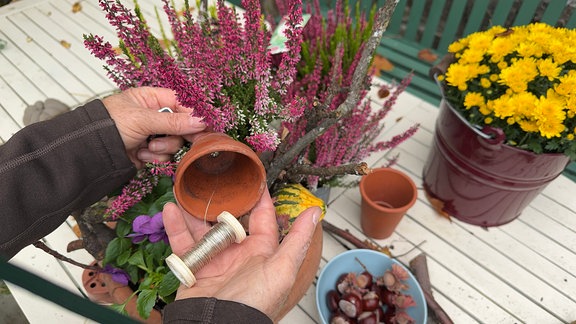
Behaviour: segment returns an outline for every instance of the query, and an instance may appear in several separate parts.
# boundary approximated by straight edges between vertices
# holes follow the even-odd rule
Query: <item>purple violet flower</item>
[[[110,274],[112,278],[112,280],[123,285],[128,285],[129,280],[130,278],[127,272],[121,269],[116,268],[110,265],[111,264],[106,264],[102,271],[104,273]]]
[[[132,225],[134,233],[127,235],[127,236],[132,238],[132,242],[136,244],[142,242],[147,238],[151,243],[155,243],[163,240],[166,244],[170,244],[164,227],[162,216],[162,212],[159,212],[152,216],[147,215],[143,215],[137,216],[134,220]]]

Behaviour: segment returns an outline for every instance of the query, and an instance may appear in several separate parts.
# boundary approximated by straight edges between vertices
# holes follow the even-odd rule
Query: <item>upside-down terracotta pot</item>
[[[180,162],[176,171],[174,189],[175,198],[185,211],[195,217],[209,221],[216,221],[217,216],[224,210],[238,218],[248,213],[258,202],[264,190],[266,190],[266,171],[261,161],[255,152],[248,146],[222,133],[208,133],[198,136]]]
[[[389,237],[393,232],[405,214],[414,204],[417,198],[417,189],[415,184],[411,178],[403,172],[390,168],[377,168],[367,175],[363,176],[360,182],[359,187],[362,199],[361,204],[361,227],[364,233],[371,238],[382,239]]]

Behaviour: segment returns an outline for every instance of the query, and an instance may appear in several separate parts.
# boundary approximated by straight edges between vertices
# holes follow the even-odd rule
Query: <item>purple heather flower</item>
[[[141,215],[136,217],[133,222],[133,229],[134,233],[128,235],[128,237],[132,237],[132,243],[139,243],[143,241],[147,238],[150,242],[155,243],[163,240],[166,244],[170,244],[164,227],[162,216],[162,212],[159,212],[152,216],[146,215]]]
[[[104,273],[110,274],[112,278],[112,280],[123,285],[128,285],[129,280],[130,278],[127,272],[121,269],[117,268],[114,267],[109,264],[106,264],[102,271]]]

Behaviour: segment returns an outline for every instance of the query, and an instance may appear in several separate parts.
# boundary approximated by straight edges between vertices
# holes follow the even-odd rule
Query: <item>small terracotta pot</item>
[[[266,187],[266,170],[255,152],[248,146],[222,133],[206,133],[198,137],[180,162],[175,175],[174,193],[177,201],[192,216],[209,221],[216,221],[217,216],[223,211],[227,211],[237,218],[246,214],[252,209],[259,200]]]
[[[162,322],[162,318],[160,312],[154,308],[152,311],[148,319],[144,320],[139,314],[137,308],[137,298],[139,297],[133,295],[133,290],[128,286],[123,285],[112,280],[112,275],[94,270],[88,269],[84,269],[82,276],[82,281],[87,294],[90,300],[101,305],[122,304],[130,298],[125,307],[128,316],[144,323],[151,324],[158,324]],[[98,265],[97,261],[95,261],[90,265]]]
[[[411,178],[402,172],[391,168],[380,168],[375,170],[369,174],[362,177],[359,187],[362,199],[361,206],[361,226],[364,233],[371,238],[382,239],[389,237],[393,232],[409,208],[413,206],[417,197],[417,189],[415,184]]]
[[[82,273],[82,282],[86,292],[89,299],[96,303],[103,305],[109,305],[114,303],[114,299],[110,296],[109,291],[107,284],[102,277],[102,273],[95,270],[88,269],[84,269]],[[94,262],[90,265],[95,265],[98,263]]]

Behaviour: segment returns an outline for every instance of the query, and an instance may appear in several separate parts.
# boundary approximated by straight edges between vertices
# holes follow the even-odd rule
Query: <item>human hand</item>
[[[251,212],[249,224],[249,234],[241,244],[233,244],[211,260],[207,265],[195,274],[196,284],[190,288],[181,285],[177,293],[176,300],[194,297],[213,297],[218,299],[238,302],[258,309],[274,320],[282,310],[284,302],[287,298],[296,280],[296,276],[306,254],[322,210],[317,207],[309,208],[298,217],[287,236],[283,240],[281,244],[278,243],[278,227],[273,204],[268,191],[264,191],[261,199]],[[170,203],[164,206],[163,217],[165,227],[173,252],[180,256],[192,248],[211,227],[205,222],[182,211],[177,205]]]
[[[205,124],[197,117],[191,117],[190,112],[178,103],[175,93],[171,90],[163,88],[142,87],[129,89],[117,94],[104,98],[102,101],[115,123],[125,145],[128,156],[137,167],[141,168],[145,162],[162,161],[167,161],[180,149],[184,141],[182,136],[198,133],[205,129]],[[147,143],[148,136],[155,134],[166,134],[170,136],[156,138]],[[159,113],[158,110],[164,107],[171,108],[175,113]]]

